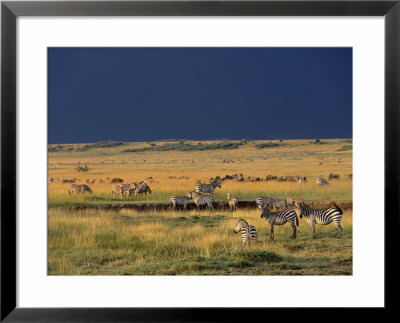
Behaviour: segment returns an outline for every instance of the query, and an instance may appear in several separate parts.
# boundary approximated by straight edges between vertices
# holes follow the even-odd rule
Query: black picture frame
[[[89,321],[104,322],[145,322],[234,321],[247,315],[250,310],[258,317],[265,314],[266,308],[249,310],[225,308],[204,309],[188,308],[84,308],[16,308],[17,291],[16,286],[16,160],[16,19],[20,16],[384,16],[385,22],[385,255],[385,310],[393,309],[395,305],[395,296],[390,293],[399,283],[395,262],[398,254],[396,239],[399,235],[399,162],[400,152],[399,145],[400,71],[400,0],[360,1],[339,1],[325,0],[303,1],[284,1],[263,0],[259,1],[100,1],[75,1],[71,2],[47,1],[43,2],[1,1],[1,286],[1,322],[85,322]],[[374,212],[381,212],[383,207],[372,203],[371,207]],[[273,309],[280,312],[284,309]]]

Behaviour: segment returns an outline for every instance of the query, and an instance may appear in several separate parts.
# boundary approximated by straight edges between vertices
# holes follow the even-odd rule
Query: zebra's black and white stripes
[[[266,206],[265,206],[260,209],[261,214],[260,216],[266,220],[270,227],[270,240],[274,240],[274,225],[283,225],[288,222],[291,226],[293,230],[292,238],[295,239],[296,237],[296,228],[299,224],[297,214],[295,210],[291,209],[287,209],[277,212],[270,212]],[[296,225],[295,224],[296,220]]]
[[[237,219],[237,223],[235,228],[234,231],[236,233],[241,232],[242,234],[241,238],[242,238],[243,245],[244,247],[249,246],[257,241],[258,237],[258,235],[255,227],[251,225],[248,224],[245,220],[241,219]]]
[[[217,180],[218,181],[214,181],[209,184],[203,184],[201,183],[196,185],[195,187],[195,191],[198,193],[208,193],[211,197],[216,187],[222,188],[221,187],[221,182]]]
[[[321,209],[316,209],[312,208],[303,202],[299,203],[300,214],[300,218],[305,217],[306,221],[312,224],[313,235],[313,239],[315,239],[315,224],[327,225],[333,222],[335,223],[337,227],[339,232],[338,234],[338,238],[341,238],[342,228],[340,224],[343,215],[343,211],[333,202],[334,206],[332,207]]]
[[[183,205],[184,210],[188,209],[187,208],[187,204],[188,204],[189,197],[185,195],[186,196],[181,196],[173,195],[175,196],[171,196],[170,201],[172,205],[173,209],[176,209],[176,206],[179,205]]]
[[[285,208],[287,207],[287,203],[285,200],[281,200],[276,198],[270,197],[260,197],[255,200],[257,206],[261,209],[266,206],[266,207],[278,209],[281,208]]]
[[[209,210],[213,210],[213,204],[214,200],[211,196],[200,194],[196,192],[190,191],[192,192],[188,192],[186,195],[189,199],[193,199],[195,204],[196,204],[198,210],[200,210],[200,206],[203,205],[209,206],[208,207]]]

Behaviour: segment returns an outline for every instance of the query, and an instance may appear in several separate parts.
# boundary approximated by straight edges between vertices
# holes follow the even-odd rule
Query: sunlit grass
[[[289,224],[275,228],[275,241],[269,241],[269,228],[257,211],[240,210],[235,212],[172,212],[144,213],[125,210],[120,212],[98,211],[82,211],[74,212],[52,209],[49,213],[49,274],[61,275],[100,274],[112,275],[131,274],[135,275],[146,274],[289,274],[296,267],[296,274],[334,274],[339,272],[351,274],[352,254],[352,213],[346,211],[342,221],[343,231],[343,239],[337,239],[337,229],[333,224],[328,226],[317,226],[317,240],[311,240],[311,226],[301,219],[296,241],[291,239],[292,230]],[[243,250],[240,234],[234,234],[233,229],[238,217],[245,219],[257,228],[259,240],[256,246]],[[272,258],[276,259],[271,262],[264,259]],[[276,267],[279,262],[282,268]]]

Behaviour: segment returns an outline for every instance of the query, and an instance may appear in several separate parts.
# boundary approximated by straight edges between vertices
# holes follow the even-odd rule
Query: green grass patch
[[[232,149],[236,149],[240,147],[243,143],[231,142],[225,142],[213,143],[209,144],[199,143],[195,145],[182,142],[177,143],[170,143],[158,146],[154,146],[138,148],[126,149],[121,152],[126,153],[133,153],[153,151],[199,151],[216,150],[220,149],[223,150]]]

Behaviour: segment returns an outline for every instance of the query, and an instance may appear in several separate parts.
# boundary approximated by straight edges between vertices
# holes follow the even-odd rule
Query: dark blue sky
[[[163,139],[243,139],[352,138],[352,48],[48,48],[48,101],[49,143],[67,143],[94,142],[102,140],[137,141],[149,141]]]

